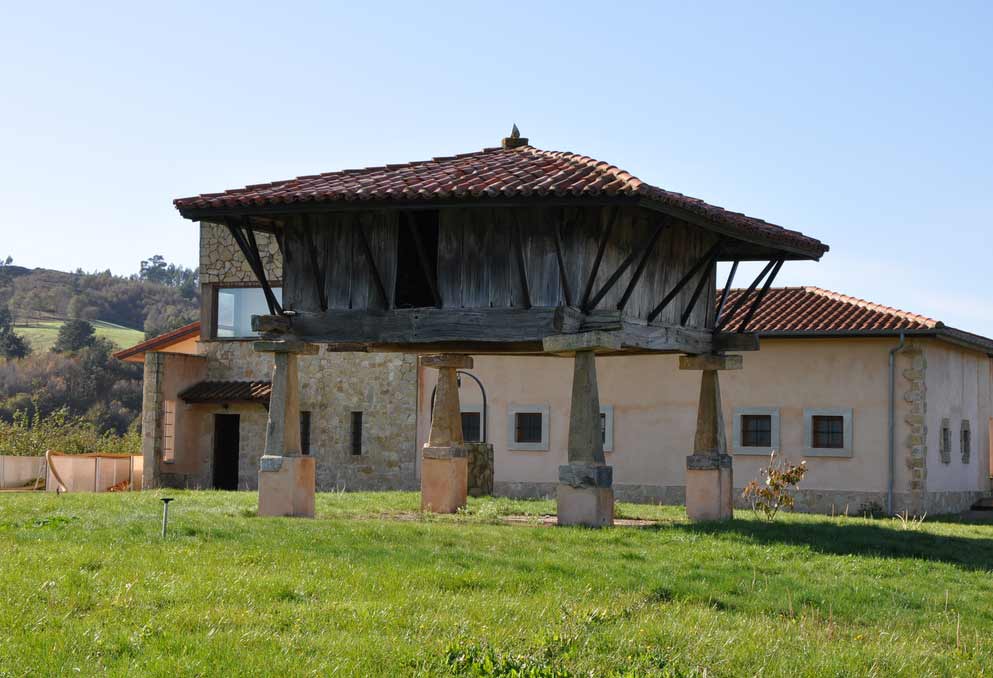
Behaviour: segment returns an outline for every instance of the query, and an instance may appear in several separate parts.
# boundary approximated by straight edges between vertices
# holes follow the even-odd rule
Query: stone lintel
[[[585,487],[608,488],[612,487],[612,467],[608,465],[577,463],[559,465],[559,482],[576,488]]]
[[[295,339],[285,339],[281,340],[264,340],[253,342],[253,349],[255,352],[288,353],[306,355],[316,355],[319,351],[319,346],[314,344]]]
[[[609,352],[621,350],[623,345],[621,333],[597,330],[570,334],[551,335],[543,338],[543,352],[568,355],[580,351]]]
[[[722,468],[730,468],[732,465],[732,457],[726,454],[718,455],[693,454],[686,457],[686,468],[690,470],[716,470]]]
[[[421,365],[425,367],[436,368],[472,369],[473,365],[473,360],[471,356],[459,354],[438,354],[421,356]]]
[[[701,354],[699,355],[681,355],[679,358],[679,370],[686,370],[716,371],[720,370],[735,370],[742,369],[743,363],[742,355],[729,355]]]
[[[422,447],[423,458],[428,459],[446,459],[463,458],[468,457],[468,448],[463,446],[434,446],[426,445]]]

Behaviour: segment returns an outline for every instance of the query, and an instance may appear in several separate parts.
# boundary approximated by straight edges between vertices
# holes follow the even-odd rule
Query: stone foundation
[[[267,516],[315,517],[315,495],[314,491],[315,473],[315,466],[313,457],[295,456],[285,457],[262,457],[259,473],[259,501],[258,516]]]

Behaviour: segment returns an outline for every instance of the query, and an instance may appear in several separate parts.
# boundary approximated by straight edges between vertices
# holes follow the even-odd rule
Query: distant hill
[[[166,264],[160,256],[141,262],[141,272],[130,276],[115,275],[108,271],[87,273],[83,271],[69,272],[38,268],[32,269],[11,265],[0,266],[0,307],[7,307],[14,318],[16,331],[27,338],[37,350],[43,350],[51,345],[62,321],[68,318],[84,319],[94,324],[98,336],[105,336],[118,345],[129,345],[145,336],[153,336],[197,320],[199,308],[199,289],[196,271]]]
[[[15,324],[14,329],[15,333],[25,338],[31,346],[34,352],[48,352],[56,342],[58,332],[64,321],[53,319]],[[96,337],[105,337],[119,349],[126,348],[144,340],[145,336],[143,331],[97,320],[90,321],[94,328]]]

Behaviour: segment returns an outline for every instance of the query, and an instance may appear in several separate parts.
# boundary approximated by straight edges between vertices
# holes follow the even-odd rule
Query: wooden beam
[[[772,269],[763,286],[742,322],[737,333],[744,333],[749,323],[758,309],[761,303],[779,272],[784,262],[782,259],[776,261]]]
[[[718,240],[693,266],[674,287],[650,313],[647,317],[648,322],[654,321],[668,305],[679,293],[682,289],[699,271],[702,267],[716,257],[722,245],[722,241]]]
[[[434,302],[435,308],[441,308],[443,304],[438,290],[436,278],[436,271],[431,268],[427,255],[426,249],[415,221],[414,215],[410,212],[406,212],[406,222],[414,242],[421,270],[430,289]]]
[[[728,321],[733,318],[738,311],[744,304],[749,296],[772,268],[775,264],[775,261],[770,261],[767,264],[753,281],[745,292],[741,294],[727,314],[722,316],[719,323],[715,326],[714,331],[719,332],[726,326]]]
[[[713,335],[713,352],[718,353],[728,351],[734,352],[753,351],[759,350],[759,339],[757,334],[751,333],[719,333]]]
[[[631,296],[645,268],[651,253],[663,231],[666,225],[660,223],[656,228],[650,237],[645,248],[643,250],[641,258],[637,267],[621,299],[617,305],[617,310],[623,310]]]
[[[590,310],[589,303],[595,281],[598,274],[603,256],[612,231],[620,213],[620,207],[615,207],[612,211],[611,217],[605,222],[601,230],[597,252],[594,261],[593,265],[588,277],[580,306],[585,313]]]
[[[708,264],[704,269],[688,303],[680,318],[680,325],[685,326],[695,307],[702,292],[704,287],[709,280],[712,271],[716,265],[717,259],[716,252],[711,258]]]
[[[643,243],[641,247],[633,249],[621,264],[604,284],[589,303],[586,310],[593,310],[639,255],[644,253],[649,248],[649,244],[654,242],[657,238],[661,231],[665,226],[665,222],[660,222],[647,240]]]
[[[717,327],[732,286],[735,275],[739,265],[739,260],[735,260],[730,271],[718,305],[715,311],[713,322],[713,326]]]
[[[304,239],[304,243],[308,250],[313,280],[317,290],[320,309],[325,312],[328,307],[327,291],[325,285],[325,280],[322,267],[319,262],[317,249],[314,243],[310,215],[304,214],[298,218],[297,227],[303,231]]]
[[[277,301],[267,278],[258,245],[255,236],[254,231],[246,226],[244,230],[249,248],[256,263],[257,269],[256,274],[263,290],[270,312],[276,314],[282,314],[282,308],[279,302]]]
[[[390,299],[379,271],[364,228],[361,222],[354,223],[355,230],[358,234],[361,247],[365,256],[374,282],[377,290],[383,302],[383,307],[387,309],[391,308]]]
[[[554,229],[556,258],[557,257],[560,282],[562,286],[564,299],[566,306],[573,306],[572,296],[565,264],[561,234],[561,219],[555,223]]]
[[[515,213],[515,225],[513,233],[514,241],[514,248],[516,256],[523,303],[524,309],[530,309],[532,306],[526,264],[523,247],[523,243],[522,228],[518,217]]]

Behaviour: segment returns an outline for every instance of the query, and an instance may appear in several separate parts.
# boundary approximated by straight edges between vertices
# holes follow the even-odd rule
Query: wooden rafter
[[[748,325],[760,306],[765,296],[768,292],[785,260],[779,259],[775,263],[763,286],[739,327],[738,333],[744,333]]]
[[[652,251],[665,228],[664,224],[659,224],[653,232],[648,241],[646,246],[643,250],[641,258],[621,299],[617,305],[617,310],[623,310],[628,302],[643,273]]]
[[[735,260],[730,271],[720,299],[715,312],[713,326],[717,327],[732,286],[735,275],[739,265],[739,260]]]
[[[620,208],[615,207],[612,211],[611,217],[605,222],[601,230],[597,252],[590,272],[585,287],[581,303],[581,307],[584,312],[589,312],[589,303],[595,281],[598,274],[603,256],[613,228],[617,221],[620,212]]]
[[[747,299],[759,284],[772,269],[775,265],[776,261],[769,261],[767,264],[753,281],[745,292],[741,294],[727,314],[722,314],[719,322],[715,327],[715,332],[719,332],[726,326],[728,321],[734,317],[747,300]]]
[[[411,234],[422,272],[431,292],[435,307],[442,308],[442,301],[437,287],[436,276],[436,272],[432,268],[428,259],[426,250],[414,217],[413,213],[407,211],[406,216],[407,226]]]
[[[703,270],[689,301],[680,318],[680,326],[685,326],[691,315],[705,286],[710,279],[711,274],[717,264],[718,253],[714,252],[708,263]]]
[[[513,230],[514,242],[514,248],[516,256],[520,283],[523,300],[523,307],[529,310],[532,306],[525,258],[524,253],[522,231],[519,219],[515,214],[515,226]]]
[[[326,311],[328,307],[328,300],[324,272],[318,257],[318,252],[313,239],[312,221],[310,215],[304,214],[296,224],[303,232],[305,245],[309,253],[312,274],[315,286],[318,292],[319,305],[322,311]]]
[[[589,303],[585,310],[589,311],[595,309],[597,305],[616,283],[639,255],[644,255],[650,248],[665,227],[665,222],[660,222],[646,240],[640,247],[634,248],[620,265],[604,284]]]
[[[723,243],[719,239],[691,268],[677,283],[673,288],[652,311],[648,314],[647,318],[648,322],[651,322],[660,315],[663,311],[688,283],[704,266],[708,264],[718,256]]]
[[[562,220],[560,220],[554,225],[555,246],[560,282],[562,286],[565,303],[568,306],[573,306],[573,299],[566,269],[561,234],[561,228]]]
[[[390,299],[381,276],[366,233],[362,223],[359,222],[354,225],[359,238],[361,247],[366,258],[374,282],[378,292],[383,302],[384,309],[391,309]]]

